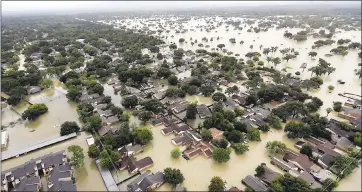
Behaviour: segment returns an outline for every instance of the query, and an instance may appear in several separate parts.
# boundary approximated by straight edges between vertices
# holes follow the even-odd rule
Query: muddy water
[[[106,191],[106,189],[100,174],[98,170],[94,160],[90,159],[87,154],[88,146],[86,142],[86,137],[89,135],[82,131],[81,135],[67,141],[48,147],[42,149],[25,155],[23,155],[17,158],[10,159],[6,161],[1,162],[2,164],[2,171],[22,164],[27,161],[50,153],[62,150],[67,150],[67,147],[71,145],[78,145],[82,147],[84,151],[83,152],[85,156],[84,163],[84,167],[75,170],[76,183],[78,191]]]
[[[361,81],[354,73],[354,69],[358,68],[358,63],[362,61],[357,56],[358,50],[349,50],[349,54],[344,57],[336,55],[328,58],[324,56],[333,48],[337,47],[336,43],[330,46],[327,46],[312,50],[311,47],[315,41],[319,40],[318,38],[308,37],[308,41],[298,42],[282,37],[285,30],[295,33],[301,30],[296,28],[292,29],[271,29],[267,32],[254,33],[250,33],[245,30],[234,30],[234,27],[229,27],[229,31],[226,31],[226,25],[224,24],[208,33],[204,28],[202,32],[197,26],[204,26],[209,25],[202,19],[192,20],[182,24],[184,29],[189,29],[189,31],[182,33],[176,33],[174,29],[170,33],[163,32],[159,35],[167,37],[163,39],[167,44],[174,43],[180,48],[194,51],[201,48],[210,51],[219,44],[225,44],[228,51],[232,51],[234,54],[239,53],[244,59],[243,55],[250,51],[255,51],[262,52],[262,49],[258,49],[260,44],[264,47],[278,46],[279,50],[283,48],[293,48],[300,53],[297,58],[287,62],[283,60],[276,68],[280,70],[286,68],[288,73],[294,74],[297,70],[301,72],[300,77],[303,79],[311,77],[311,73],[306,70],[303,73],[300,67],[302,63],[307,63],[309,68],[318,63],[318,58],[322,58],[331,63],[337,70],[329,76],[322,76],[324,83],[320,89],[308,92],[313,96],[317,96],[323,100],[324,104],[320,111],[321,115],[326,115],[326,108],[331,107],[333,102],[344,99],[336,94],[345,92],[360,93],[361,87]],[[341,38],[347,38],[357,42],[361,42],[361,35],[360,31],[342,31],[341,33],[337,33],[332,39],[336,41]],[[145,26],[140,22],[144,22],[145,24],[154,23],[146,20],[125,20],[130,23],[127,27],[132,28],[138,26],[138,28]],[[314,61],[308,55],[309,51],[316,51],[318,54]],[[269,56],[282,58],[282,54],[278,51],[274,54],[269,54]],[[327,88],[329,85],[333,85],[336,89],[330,93]],[[271,66],[272,64],[267,64],[265,54],[260,58],[265,62],[265,66]],[[343,86],[337,83],[337,79],[341,79],[346,82]],[[203,36],[209,39],[213,37],[215,41],[202,41]],[[228,38],[236,38],[236,44],[230,43]],[[201,47],[196,46],[201,42],[204,46],[209,45],[209,48]],[[178,42],[179,38],[183,38],[187,41],[183,43]],[[198,40],[192,47],[190,37],[193,41]],[[157,30],[157,27],[148,27],[152,30]],[[160,23],[165,24],[165,20],[161,19]],[[221,20],[221,18],[216,17],[217,22]],[[255,47],[250,49],[248,45],[252,45]],[[167,23],[165,29],[170,29]],[[244,44],[238,44],[243,39]],[[190,29],[195,29],[195,31],[190,31]],[[219,41],[216,37],[220,37]],[[235,19],[242,19],[240,18],[232,18]],[[183,74],[178,76],[185,76]],[[173,25],[178,26],[179,24]]]
[[[267,152],[265,148],[266,142],[276,140],[282,141],[289,147],[295,150],[294,145],[295,141],[289,139],[281,133],[283,131],[275,131],[264,134],[261,135],[262,142],[253,142],[249,143],[249,151],[243,155],[236,155],[233,151],[229,162],[222,164],[216,162],[201,155],[191,160],[187,161],[181,157],[178,159],[171,158],[170,152],[175,146],[170,142],[174,135],[165,136],[159,131],[164,127],[160,126],[158,127],[151,127],[154,138],[150,144],[146,146],[145,151],[138,156],[138,158],[149,156],[154,160],[154,166],[150,168],[151,172],[160,171],[168,167],[180,169],[185,178],[183,185],[190,190],[207,190],[210,181],[213,176],[220,176],[226,181],[228,186],[236,186],[242,189],[246,186],[241,185],[241,179],[250,174],[255,174],[255,169],[259,164],[264,162],[273,170],[281,172],[277,167],[270,165],[270,160],[267,155]],[[171,185],[164,184],[158,191],[171,190]]]
[[[362,175],[361,170],[361,164],[358,168],[354,169],[351,175],[347,176],[347,177],[342,179],[342,180],[339,184],[339,186],[334,190],[337,191],[362,191],[361,180],[362,180],[361,175]]]
[[[34,121],[23,121],[19,122],[14,125],[7,128],[9,136],[9,144],[7,149],[8,151],[17,150],[30,146],[34,145],[42,141],[43,141],[58,137],[60,136],[60,124],[66,121],[74,121],[81,126],[78,117],[76,110],[77,104],[69,101],[65,96],[66,91],[61,87],[56,86],[53,88],[45,90],[38,94],[27,96],[25,99],[29,100],[32,103],[45,103],[48,108],[48,112],[42,115]],[[5,111],[4,114],[5,120],[15,118],[20,118],[20,116],[10,112],[11,111]],[[15,106],[16,111],[21,113],[25,110],[28,105],[20,104],[20,106]]]
[[[122,96],[116,93],[115,95],[114,90],[112,86],[107,84],[103,84],[104,89],[104,93],[103,94],[107,96],[110,96],[112,99],[112,103],[117,106],[120,107],[124,107],[121,104],[122,100]]]
[[[190,102],[197,102],[198,105],[202,104],[209,105],[213,103],[213,102],[211,97],[206,97],[199,95],[186,95],[186,98],[185,99]]]
[[[351,92],[349,93],[359,94],[361,90],[361,81],[354,73],[354,69],[358,68],[357,64],[361,62],[357,55],[358,51],[354,50],[349,50],[349,54],[344,57],[336,55],[329,57],[324,57],[331,49],[338,46],[336,43],[332,45],[319,48],[314,50],[310,48],[318,38],[308,37],[308,41],[298,42],[282,37],[285,30],[295,33],[303,29],[271,29],[267,32],[261,32],[257,34],[232,29],[235,27],[229,27],[229,31],[226,31],[225,24],[207,33],[205,29],[202,31],[195,26],[207,26],[206,22],[202,19],[189,21],[181,25],[186,29],[195,29],[195,31],[189,31],[185,33],[176,33],[172,28],[170,33],[162,32],[159,36],[168,36],[164,40],[166,44],[175,43],[180,48],[194,51],[201,48],[210,51],[219,44],[225,44],[228,51],[232,51],[234,54],[239,53],[243,59],[246,52],[253,51],[263,52],[259,48],[259,44],[265,47],[278,46],[280,49],[274,54],[270,53],[269,56],[274,57],[283,57],[279,50],[284,48],[293,48],[300,53],[297,58],[287,62],[283,60],[276,68],[280,70],[284,68],[293,75],[297,71],[301,72],[300,78],[305,79],[311,77],[311,73],[307,70],[318,63],[318,58],[323,58],[337,69],[333,74],[321,76],[324,82],[320,89],[308,91],[310,95],[319,97],[324,103],[319,112],[322,116],[326,116],[326,108],[332,107],[333,101],[345,101],[345,98],[338,96],[338,93]],[[230,184],[240,186],[240,181],[246,174],[252,174],[256,166],[262,161],[270,161],[266,158],[264,145],[267,140],[280,140],[292,146],[295,141],[292,142],[285,137],[283,132],[279,131],[262,136],[262,143],[257,144],[250,143],[250,152],[242,156],[238,156],[232,155],[230,162],[224,165],[219,165],[202,157],[199,157],[186,163],[183,159],[177,160],[172,160],[169,156],[170,151],[173,147],[170,142],[171,136],[167,137],[158,135],[156,130],[154,144],[151,149],[155,148],[156,152],[145,152],[155,159],[155,165],[152,169],[156,171],[167,166],[179,168],[183,171],[186,179],[184,185],[190,189],[201,190],[205,190],[211,177],[215,175],[221,176]],[[361,190],[361,168],[357,168],[351,176],[342,180],[337,190]],[[360,31],[344,31],[336,34],[332,39],[336,41],[342,38],[347,38],[352,40],[352,42],[361,42],[361,35]],[[148,24],[153,22],[142,20],[126,20],[128,28],[140,28],[144,26],[140,21]],[[307,53],[311,51],[316,51],[318,54],[316,59],[311,59]],[[307,63],[307,68],[304,72],[300,69],[301,63]],[[265,62],[264,66],[273,66],[266,62],[266,56],[262,54],[261,59]],[[212,36],[214,41],[205,42],[201,39],[206,36],[209,40]],[[178,78],[188,77],[189,73],[178,74]],[[205,46],[209,44],[210,48],[198,47],[197,43],[201,43]],[[231,44],[228,38],[235,38],[237,43]],[[336,88],[330,93],[327,87],[332,85]],[[328,117],[336,118],[337,113],[331,112]],[[339,79],[347,82],[343,85],[337,84]],[[199,41],[192,46],[190,42],[191,36],[193,41]],[[183,38],[187,41],[183,43],[178,42],[179,38]],[[196,101],[195,97],[186,97],[190,101]],[[170,186],[165,185],[161,189],[170,189]],[[163,48],[162,51],[170,52],[169,48]],[[165,27],[165,20],[161,19],[161,24]],[[148,27],[152,30],[157,30],[157,27]],[[239,44],[242,39],[245,43],[243,45]],[[248,48],[251,44],[255,47],[252,49]],[[166,29],[171,29],[166,23]],[[167,146],[163,143],[170,143]],[[216,40],[219,35],[220,39]]]

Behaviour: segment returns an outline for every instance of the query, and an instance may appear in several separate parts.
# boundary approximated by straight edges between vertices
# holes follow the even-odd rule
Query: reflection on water
[[[85,156],[84,163],[84,167],[81,168],[75,171],[76,184],[79,191],[105,191],[106,189],[100,174],[96,166],[95,161],[89,158],[87,154],[88,146],[86,142],[86,137],[89,135],[82,131],[81,135],[74,138],[55,145],[44,148],[40,150],[23,155],[17,158],[13,158],[2,162],[2,171],[22,164],[25,162],[38,157],[48,154],[52,152],[56,152],[62,150],[67,150],[67,147],[71,145],[78,145],[83,148],[83,152]]]
[[[187,161],[181,157],[178,159],[171,158],[170,152],[175,147],[171,142],[173,135],[166,136],[162,135],[160,131],[163,127],[151,127],[154,138],[152,142],[145,147],[145,151],[140,154],[138,158],[149,156],[154,160],[154,165],[149,169],[154,172],[161,171],[165,168],[170,167],[180,169],[185,178],[183,185],[190,190],[207,190],[210,181],[213,176],[220,176],[226,181],[228,186],[236,186],[242,189],[241,179],[250,174],[255,174],[255,169],[259,164],[264,162],[272,169],[276,171],[281,172],[277,167],[270,165],[270,160],[267,155],[267,152],[265,148],[266,142],[276,140],[284,142],[288,147],[295,150],[294,145],[295,141],[288,139],[282,132],[284,131],[275,131],[265,134],[261,134],[262,142],[253,142],[249,143],[249,152],[243,155],[236,155],[233,151],[229,162],[222,164],[217,163],[201,155],[191,160]],[[171,186],[166,184],[161,187],[158,191],[171,190]]]

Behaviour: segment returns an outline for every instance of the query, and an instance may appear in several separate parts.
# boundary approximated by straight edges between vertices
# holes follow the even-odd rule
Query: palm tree
[[[305,68],[307,68],[307,63],[303,63],[300,68],[304,69],[303,70],[302,72],[304,72]]]
[[[279,64],[281,63],[281,61],[279,57],[275,57],[275,59],[274,57],[272,61],[275,67]]]
[[[273,58],[268,56],[266,59],[269,65],[269,62],[273,60]]]
[[[332,110],[331,108],[328,108],[326,109],[327,113],[327,118],[329,114],[329,113],[333,111]]]

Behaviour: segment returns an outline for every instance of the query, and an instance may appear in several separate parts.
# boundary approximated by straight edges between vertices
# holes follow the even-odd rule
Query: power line
[[[359,151],[357,155],[356,153],[356,155],[353,159],[353,160],[351,160],[349,164],[345,166],[345,167],[337,176],[336,181],[342,173],[352,164],[354,160],[358,160],[357,159],[357,158],[360,154],[361,151]],[[322,188],[322,192],[323,192],[332,184],[332,180],[323,190]]]

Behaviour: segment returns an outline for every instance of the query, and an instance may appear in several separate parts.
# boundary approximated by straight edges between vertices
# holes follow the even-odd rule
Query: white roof
[[[93,137],[91,136],[86,139],[88,145],[91,145],[95,143],[95,141]]]
[[[1,141],[2,145],[6,144],[7,138],[8,136],[6,131],[2,131],[1,134],[2,134],[2,138]]]

